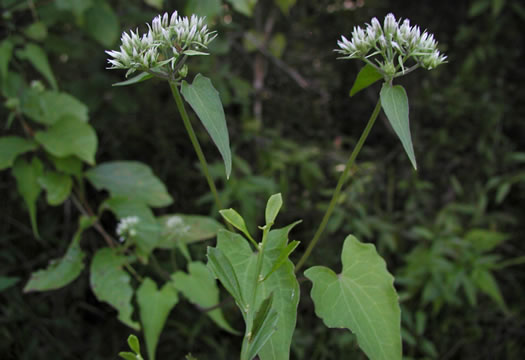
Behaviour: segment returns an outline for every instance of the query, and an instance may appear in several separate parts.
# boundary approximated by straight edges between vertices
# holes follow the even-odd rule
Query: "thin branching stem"
[[[338,201],[340,193],[344,184],[348,178],[349,173],[355,162],[355,160],[358,155],[370,132],[379,114],[381,107],[380,99],[378,99],[376,106],[366,126],[350,156],[346,164],[344,171],[340,177],[337,184],[328,207],[318,228],[314,236],[303,255],[300,259],[295,268],[296,274],[301,268],[310,255],[312,251],[319,241],[323,232]]]

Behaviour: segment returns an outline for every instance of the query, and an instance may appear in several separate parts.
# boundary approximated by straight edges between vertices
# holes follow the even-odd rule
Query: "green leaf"
[[[274,0],[275,4],[280,8],[283,13],[283,14],[287,15],[289,14],[289,10],[296,2],[296,0]]]
[[[508,238],[508,235],[495,231],[488,230],[482,229],[474,229],[465,234],[465,239],[473,245],[478,251],[483,252],[487,252],[492,250],[503,242]]]
[[[278,314],[275,310],[272,310],[273,298],[273,292],[267,299],[262,302],[256,314],[254,321],[252,337],[249,342],[250,346],[247,359],[252,359],[257,355],[275,332],[277,330]],[[275,357],[270,356],[270,360]]]
[[[47,56],[43,49],[39,46],[32,43],[28,43],[23,50],[18,50],[16,53],[17,57],[22,60],[26,60],[30,62],[36,70],[40,72],[46,79],[54,90],[58,90],[58,86],[52,70],[49,63]]]
[[[43,41],[47,36],[47,29],[46,25],[42,22],[37,21],[30,25],[24,30],[24,34],[28,37],[34,40],[39,41]]]
[[[47,130],[35,132],[35,140],[41,144],[51,154],[58,157],[66,157],[71,155],[75,155],[90,165],[94,165],[95,161],[95,155],[98,141],[94,129],[88,124],[73,117],[64,117]]]
[[[379,80],[383,78],[383,76],[377,69],[367,63],[359,72],[355,80],[350,92],[350,96],[353,96],[360,91],[370,86]]]
[[[171,197],[168,193],[165,186],[153,173],[149,166],[139,162],[129,161],[116,161],[112,162],[107,162],[89,170],[85,174],[89,181],[99,190],[103,189],[108,190],[113,197],[124,197],[141,202],[153,207],[161,207],[170,205],[173,201]]]
[[[227,2],[231,4],[235,10],[249,17],[251,17],[253,14],[254,9],[257,2],[257,0],[227,0]]]
[[[59,173],[52,171],[48,171],[42,176],[38,178],[38,182],[42,188],[46,190],[47,194],[47,200],[48,204],[54,206],[62,204],[69,196],[72,190],[73,182],[70,176],[66,174]]]
[[[178,242],[188,244],[214,238],[219,230],[224,228],[221,224],[211,217],[196,215],[171,214],[159,217],[157,220],[161,229],[161,238],[156,247],[167,249],[171,249],[176,247]]]
[[[22,109],[23,113],[36,122],[46,125],[53,125],[65,117],[71,118],[75,118],[80,121],[88,122],[88,110],[87,106],[74,97],[66,93],[62,93],[54,91],[45,91],[41,92],[32,90],[28,91],[22,102]]]
[[[51,160],[57,170],[65,173],[71,175],[78,176],[82,176],[82,161],[77,158],[78,157],[73,156],[65,157],[61,158],[50,155]]]
[[[153,7],[158,10],[162,10],[163,6],[163,4],[164,0],[144,0],[145,3],[150,6]]]
[[[20,281],[20,278],[18,277],[4,276],[0,276],[0,292],[1,292],[13,286]]]
[[[140,343],[138,339],[135,335],[130,335],[127,340],[128,344],[128,345],[132,351],[136,354],[141,354],[140,347]],[[144,280],[148,280],[150,279],[146,279]],[[156,287],[155,285],[155,289],[156,291]]]
[[[4,40],[0,43],[0,80],[5,81],[7,77],[9,63],[12,56],[14,45],[10,40],[9,38]]]
[[[112,86],[126,86],[131,85],[145,81],[150,79],[154,77],[155,76],[146,72],[143,72],[125,81],[120,82],[112,84]]]
[[[401,85],[391,86],[385,83],[382,88],[380,95],[381,103],[384,111],[393,129],[399,138],[415,170],[417,170],[417,166],[409,126],[409,113],[408,98],[405,90]]]
[[[266,206],[265,215],[265,220],[267,225],[269,224],[273,224],[283,204],[282,197],[281,193],[278,193],[271,196],[268,201]]]
[[[171,310],[178,302],[178,297],[176,292],[171,283],[165,284],[159,291],[157,285],[150,279],[146,277],[137,291],[137,301],[139,305],[141,322],[143,326],[145,336],[148,355],[148,359],[155,360],[155,352],[159,337]],[[139,354],[140,350],[135,352]]]
[[[291,253],[296,249],[300,242],[293,240],[295,241],[290,242],[286,247],[281,250],[281,252],[269,272],[264,277],[265,280],[267,278],[282,266],[288,259]]]
[[[137,360],[141,359],[133,353],[131,352],[119,352],[119,356],[126,360]]]
[[[13,166],[12,171],[14,177],[16,178],[18,191],[22,197],[23,197],[29,212],[32,227],[35,237],[39,238],[37,225],[36,202],[41,191],[41,187],[38,183],[38,179],[43,173],[43,165],[37,157],[33,158],[31,163],[29,163],[23,159],[17,159]]]
[[[27,152],[35,150],[37,148],[37,144],[30,140],[27,140],[20,137],[13,136],[0,137],[0,170],[3,170],[12,166],[15,159],[20,155]]]
[[[84,15],[84,28],[91,37],[102,45],[108,48],[115,44],[120,34],[120,25],[117,16],[109,5],[105,2],[99,1],[96,5],[88,9]]]
[[[40,291],[46,291],[58,289],[67,285],[76,279],[85,267],[83,260],[85,256],[80,246],[83,231],[93,223],[91,220],[87,222],[80,222],[80,225],[65,255],[61,258],[52,260],[47,268],[32,273],[30,279],[24,288],[23,292]]]
[[[207,265],[215,276],[232,296],[241,307],[245,307],[245,303],[243,299],[239,282],[233,266],[229,260],[220,249],[216,248],[208,247],[207,250],[208,263]],[[218,233],[220,235],[224,229]]]
[[[472,274],[472,278],[477,287],[484,293],[493,299],[500,307],[503,312],[505,313],[509,312],[496,280],[490,271],[485,269],[479,268],[475,268]]]
[[[223,218],[236,228],[246,235],[252,242],[256,242],[250,234],[248,230],[244,220],[240,214],[235,210],[231,208],[229,209],[220,210],[219,212]]]
[[[226,176],[229,178],[231,172],[232,162],[228,131],[223,108],[218,92],[213,86],[210,80],[198,73],[191,85],[183,81],[181,87],[181,92],[185,99],[191,106],[208,132],[210,136],[216,145],[224,161],[226,172]]]
[[[189,273],[178,271],[172,275],[173,283],[174,287],[184,295],[191,303],[196,304],[202,308],[209,308],[219,304],[219,290],[216,281],[204,263],[200,262],[191,262],[188,266]],[[220,308],[205,312],[218,326],[227,331],[234,334],[239,334],[228,323],[224,317]]]
[[[345,240],[341,257],[343,265],[343,271],[338,275],[330,269],[322,266],[315,266],[305,271],[305,276],[312,281],[313,285],[311,296],[314,302],[317,316],[321,318],[329,328],[347,328],[356,334],[359,345],[371,360],[394,360],[402,358],[402,349],[400,329],[400,311],[397,294],[393,285],[394,278],[387,270],[385,262],[377,253],[374,245],[360,243],[355,237],[350,235]]]
[[[239,282],[243,299],[245,304],[254,304],[252,311],[260,308],[261,303],[273,292],[273,301],[272,310],[279,314],[276,325],[277,330],[262,347],[258,353],[261,360],[289,360],[291,339],[296,325],[297,307],[299,300],[299,286],[294,273],[294,265],[289,259],[276,271],[259,285],[255,300],[253,297],[254,293],[253,289],[255,284],[260,279],[256,279],[256,270],[257,254],[252,251],[249,245],[241,235],[222,230],[218,233],[217,250],[222,252],[227,261],[232,264],[235,275]],[[270,231],[266,240],[262,270],[262,274],[267,274],[274,265],[282,251],[287,245],[289,231],[298,223],[294,223],[284,228]]]
[[[140,250],[141,254],[146,257],[157,247],[160,237],[160,228],[151,210],[148,206],[141,202],[120,197],[108,199],[103,205],[116,214],[119,219],[132,216],[138,217],[139,221],[135,226],[136,234],[132,240]],[[145,261],[148,259],[142,259]]]
[[[90,273],[90,280],[91,288],[98,300],[106,302],[119,311],[118,319],[128,326],[136,330],[140,330],[140,325],[131,319],[133,312],[133,308],[131,301],[133,294],[133,289],[130,284],[130,275],[121,267],[129,261],[126,256],[116,253],[112,248],[102,248],[96,252],[91,264]]]
[[[189,49],[191,50],[186,50],[182,53],[185,55],[190,56],[206,56],[210,55],[209,53],[193,50]]]

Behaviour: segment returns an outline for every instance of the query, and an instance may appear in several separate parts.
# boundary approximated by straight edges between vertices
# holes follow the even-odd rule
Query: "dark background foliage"
[[[337,165],[343,164],[365,125],[377,98],[378,84],[350,99],[348,92],[361,64],[338,60],[332,50],[341,34],[349,35],[353,27],[391,12],[434,33],[450,62],[431,72],[420,70],[400,80],[409,95],[411,128],[420,171],[414,172],[385,117],[380,117],[367,142],[323,240],[309,262],[339,268],[339,251],[345,236],[351,232],[364,241],[374,242],[395,276],[402,302],[405,356],[418,359],[522,359],[525,352],[525,271],[519,260],[525,253],[522,239],[525,195],[524,108],[525,89],[524,46],[525,7],[520,0],[460,0],[453,2],[370,0],[301,0],[284,16],[272,2],[259,0],[252,17],[237,13],[226,0],[212,20],[220,35],[211,48],[213,55],[192,65],[190,77],[199,71],[211,76],[224,101],[234,158],[234,174],[227,184],[221,177],[220,157],[201,127],[197,131],[211,162],[225,203],[248,217],[251,228],[260,223],[267,195],[282,191],[286,207],[278,220],[282,224],[304,219],[292,236],[305,244],[313,234],[339,175]],[[89,106],[90,121],[99,136],[97,163],[122,159],[146,162],[165,183],[175,201],[171,207],[158,210],[157,214],[173,212],[216,214],[192,149],[166,84],[155,80],[137,86],[121,88],[110,87],[123,78],[122,72],[106,70],[105,47],[94,39],[81,14],[59,9],[61,1],[31,0],[1,0],[1,37],[23,34],[23,30],[38,19],[47,24],[48,33],[40,45],[47,51],[61,90],[73,94]],[[87,273],[63,289],[45,293],[21,293],[29,273],[45,266],[49,260],[61,256],[73,234],[77,213],[70,202],[54,209],[39,201],[39,223],[42,241],[35,240],[10,171],[0,173],[0,274],[21,278],[17,284],[0,292],[0,352],[2,359],[115,359],[131,330],[117,320],[113,309],[97,301],[91,292]],[[158,358],[182,359],[190,351],[199,359],[232,359],[239,350],[240,339],[220,331],[206,316],[184,301],[173,310],[159,343]],[[349,331],[327,330],[314,313],[309,283],[304,281],[292,357],[298,359],[364,359]],[[159,11],[138,0],[90,1],[111,8],[118,18],[116,33],[149,22]],[[489,263],[507,306],[478,291],[475,305],[460,283],[480,261]],[[465,244],[468,232],[474,229],[484,229],[507,234],[507,240],[488,254],[478,253]],[[281,55],[267,43],[252,51],[246,43],[252,33],[266,33],[270,36],[280,33],[286,42]],[[163,11],[182,11],[217,1],[164,1]],[[14,61],[9,70],[19,72],[27,83],[41,78],[27,63]],[[103,244],[95,232],[87,232],[81,245],[90,255]],[[243,324],[233,305],[226,303],[224,312],[235,328]],[[22,133],[21,125],[15,121],[9,130],[2,119],[2,135]],[[203,256],[206,243],[190,248],[195,257]],[[8,119],[8,107],[0,107],[0,118]],[[89,189],[94,204],[103,195]],[[109,229],[116,225],[111,217],[102,219]],[[299,259],[303,245],[292,258]]]

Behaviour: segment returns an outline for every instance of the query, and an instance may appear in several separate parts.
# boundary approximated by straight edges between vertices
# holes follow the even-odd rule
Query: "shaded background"
[[[38,20],[48,32],[38,40],[47,52],[61,89],[74,95],[89,106],[90,121],[99,136],[97,163],[110,160],[135,160],[147,163],[166,184],[175,204],[156,213],[216,214],[206,185],[166,83],[154,80],[134,87],[111,88],[124,77],[122,72],[106,70],[105,48],[117,48],[121,31],[148,23],[161,10],[206,15],[219,34],[211,48],[212,56],[192,62],[189,78],[199,71],[211,77],[223,100],[235,159],[232,179],[224,182],[219,155],[201,126],[197,129],[226,204],[244,215],[253,229],[260,222],[267,196],[281,190],[286,203],[279,224],[304,219],[292,237],[305,243],[313,236],[343,165],[376,103],[379,84],[351,98],[347,95],[361,63],[337,60],[333,50],[341,33],[349,36],[353,27],[391,12],[434,33],[450,62],[431,72],[420,70],[400,80],[409,95],[411,127],[419,171],[414,173],[399,142],[383,115],[374,127],[326,233],[308,263],[340,268],[339,251],[346,235],[352,233],[362,240],[375,243],[395,277],[403,308],[404,354],[412,359],[522,359],[525,352],[525,270],[519,257],[525,255],[523,240],[525,153],[523,149],[525,92],[524,45],[525,7],[520,0],[478,0],[447,2],[398,1],[300,0],[285,14],[271,1],[259,0],[252,14],[242,13],[228,1],[208,1],[2,0],[1,36],[32,37],[25,29]],[[18,283],[0,292],[0,353],[4,359],[115,359],[131,330],[117,320],[113,309],[95,299],[89,288],[87,272],[66,288],[46,293],[22,294],[22,289],[31,272],[45,266],[50,259],[62,256],[74,231],[77,214],[69,203],[53,209],[40,201],[39,226],[44,243],[35,240],[10,171],[0,172],[0,274],[20,278]],[[158,358],[181,359],[190,352],[199,359],[234,359],[242,341],[225,333],[185,301],[173,310],[158,344]],[[328,330],[314,314],[309,282],[303,282],[297,329],[292,347],[293,359],[364,359],[349,331]],[[506,234],[506,242],[487,252],[479,252],[468,239],[476,228]],[[9,68],[22,74],[27,83],[41,78],[27,63],[14,61]],[[94,232],[87,232],[82,246],[90,255],[103,244]],[[234,306],[225,306],[226,316],[236,328],[242,328],[242,320]],[[491,269],[495,281],[474,279],[475,268]],[[8,131],[2,122],[2,135],[22,133],[16,122]],[[205,243],[191,247],[192,255],[204,257]],[[7,119],[8,109],[0,106],[0,119]],[[304,245],[291,258],[298,260]],[[93,202],[103,197],[92,191]],[[114,226],[113,219],[106,219],[108,228]]]

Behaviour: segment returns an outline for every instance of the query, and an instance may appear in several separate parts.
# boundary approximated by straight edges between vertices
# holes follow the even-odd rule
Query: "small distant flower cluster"
[[[171,217],[166,221],[166,225],[170,230],[175,231],[179,233],[185,233],[189,231],[190,230],[190,226],[189,225],[185,225],[183,219],[179,216],[176,215]]]
[[[216,31],[210,31],[205,23],[205,18],[194,15],[181,18],[176,11],[170,16],[166,12],[163,16],[159,15],[153,19],[152,24],[147,24],[149,31],[140,37],[138,30],[122,33],[120,51],[109,50],[105,52],[113,59],[107,59],[110,65],[109,69],[128,69],[127,76],[136,71],[151,71],[160,75],[172,74],[182,68],[186,56],[209,55],[206,51],[208,45],[216,36]]]
[[[139,222],[139,218],[136,216],[128,216],[130,217],[125,217],[121,219],[117,226],[116,231],[120,241],[123,242],[128,238],[133,237],[137,235],[137,232],[135,227],[138,222]]]
[[[434,68],[445,62],[447,57],[439,52],[434,35],[420,29],[418,25],[410,26],[410,19],[400,20],[396,20],[394,15],[390,13],[385,17],[383,27],[376,17],[364,29],[358,26],[354,28],[350,42],[344,35],[338,42],[339,49],[334,50],[344,55],[342,59],[351,59],[355,58],[363,60],[376,68],[388,79],[403,75],[420,66],[429,70]],[[408,70],[404,64],[411,59],[416,62]],[[375,63],[370,60],[375,59]]]

